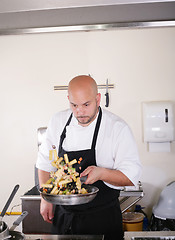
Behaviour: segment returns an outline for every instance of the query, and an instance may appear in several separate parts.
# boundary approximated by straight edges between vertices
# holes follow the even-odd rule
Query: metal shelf
[[[120,198],[121,196],[120,203],[121,207],[122,205],[122,204],[126,203],[126,202],[129,198],[131,201],[131,197],[134,197],[134,201],[132,198],[132,201],[122,210],[122,214],[123,213],[139,201],[144,197],[144,194],[141,182],[139,180],[138,186],[136,187],[124,187],[120,192]]]

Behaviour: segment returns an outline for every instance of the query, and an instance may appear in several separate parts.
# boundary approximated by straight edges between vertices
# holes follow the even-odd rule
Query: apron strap
[[[60,137],[59,148],[59,154],[62,150],[62,144],[66,136],[66,127],[69,125],[72,118],[72,114],[73,116],[72,112],[66,124]]]
[[[99,108],[99,114],[96,125],[95,129],[92,143],[91,148],[91,149],[95,149],[97,137],[98,135],[100,125],[102,116],[102,111],[100,106]]]

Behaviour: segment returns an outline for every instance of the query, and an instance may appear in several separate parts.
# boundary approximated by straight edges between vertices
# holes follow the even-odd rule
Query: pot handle
[[[10,231],[13,231],[22,221],[28,214],[28,212],[27,211],[23,211],[21,215],[15,220],[11,228],[10,227]]]

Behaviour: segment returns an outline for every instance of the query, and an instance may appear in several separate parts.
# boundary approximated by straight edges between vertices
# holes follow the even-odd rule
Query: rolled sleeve
[[[59,133],[60,130],[59,129],[60,124],[58,124],[58,122],[60,123],[60,116],[56,114],[50,119],[46,132],[45,137],[42,143],[39,148],[38,155],[36,163],[36,167],[41,170],[48,172],[54,171],[57,169],[53,167],[50,160],[49,159],[49,152],[52,148],[53,144],[55,146],[57,151],[58,151],[58,147]]]
[[[46,154],[46,151],[47,147],[43,145],[47,145],[44,143],[40,146],[40,149],[38,153],[38,159],[37,157],[36,167],[41,170],[48,172],[54,171],[57,169],[53,167],[50,160],[49,161],[48,151],[49,153],[49,149]]]
[[[136,143],[132,133],[129,127],[127,126],[125,126],[121,131],[119,136],[118,137],[118,138],[115,150],[115,156],[114,169],[121,171],[122,173],[126,175],[135,186],[137,185],[139,180],[140,180],[142,166],[141,165],[138,152]]]

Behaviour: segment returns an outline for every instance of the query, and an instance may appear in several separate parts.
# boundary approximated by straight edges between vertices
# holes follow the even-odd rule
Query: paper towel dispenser
[[[143,103],[143,126],[144,138],[144,142],[155,143],[169,142],[174,141],[175,137],[174,130],[174,120],[173,107],[173,103],[169,101],[159,101],[157,102],[147,102]]]

